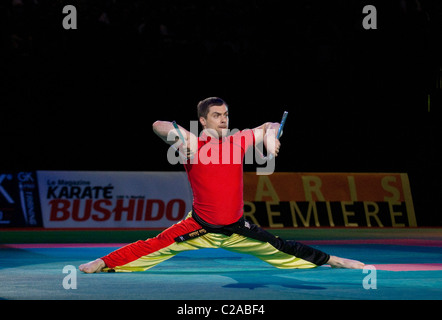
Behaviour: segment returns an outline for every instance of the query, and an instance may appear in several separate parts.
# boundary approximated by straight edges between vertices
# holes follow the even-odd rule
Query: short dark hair
[[[197,106],[198,119],[201,117],[207,118],[208,113],[211,106],[220,106],[224,104],[227,106],[227,105],[223,99],[216,97],[209,97],[199,102]]]

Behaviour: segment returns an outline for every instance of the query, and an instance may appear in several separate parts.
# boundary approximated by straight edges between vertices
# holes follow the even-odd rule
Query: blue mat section
[[[376,289],[364,289],[363,283],[367,276],[371,276],[370,283],[372,283],[374,274],[356,270],[332,269],[325,266],[314,269],[302,270],[279,270],[251,256],[238,254],[219,249],[207,249],[183,253],[145,272],[133,273],[113,273],[83,274],[77,270],[76,277],[77,289],[64,289],[62,280],[74,273],[63,273],[63,268],[68,265],[77,266],[104,255],[115,249],[106,247],[94,248],[51,248],[15,249],[4,246],[0,250],[0,299],[116,299],[197,300],[201,299],[242,300],[276,300],[307,299],[311,300],[350,299],[442,299],[442,271],[405,271],[399,272],[376,270]],[[359,260],[369,264],[418,263],[442,263],[441,247],[378,245],[321,245],[316,247],[331,254]]]

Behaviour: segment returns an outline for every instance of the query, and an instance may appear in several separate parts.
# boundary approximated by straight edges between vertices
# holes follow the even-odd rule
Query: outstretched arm
[[[263,142],[268,154],[272,154],[275,156],[277,156],[279,152],[280,146],[281,145],[279,139],[276,138],[277,134],[280,124],[278,123],[267,122],[253,129],[255,137],[255,146],[262,142]]]
[[[172,123],[173,122],[166,121],[162,121],[158,120],[153,123],[152,128],[153,126],[153,131],[165,142],[170,145],[174,144],[177,140],[178,140],[179,136],[174,127]],[[180,126],[179,127],[179,128],[184,136],[184,137],[188,136],[189,132],[185,129]]]
[[[166,121],[161,121],[159,120],[154,122],[152,126],[155,133],[158,136],[165,142],[170,145],[176,144],[180,137],[177,131],[174,127],[172,122]],[[178,125],[179,129],[185,140],[184,143],[186,147],[185,153],[186,152],[188,158],[192,157],[195,153],[197,148],[197,137],[189,131]],[[178,144],[181,145],[181,143]]]

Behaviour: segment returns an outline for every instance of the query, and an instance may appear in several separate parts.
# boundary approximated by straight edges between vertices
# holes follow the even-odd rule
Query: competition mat
[[[285,239],[293,239],[318,248],[330,254],[362,261],[370,266],[363,270],[333,269],[327,266],[303,270],[279,270],[254,257],[234,253],[221,249],[205,249],[183,253],[145,272],[84,274],[77,269],[79,265],[104,255],[127,243],[157,235],[158,231],[147,230],[115,231],[45,231],[0,231],[0,299],[49,300],[218,300],[402,300],[442,300],[442,229],[434,228],[325,229],[291,229],[271,230]]]

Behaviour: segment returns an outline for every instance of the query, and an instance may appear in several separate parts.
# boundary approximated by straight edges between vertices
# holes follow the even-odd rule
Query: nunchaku
[[[279,139],[282,134],[285,123],[288,115],[288,111],[284,111],[280,125],[278,129],[277,135],[277,139]],[[261,154],[261,158],[264,160],[272,160],[274,157],[274,155],[272,154],[265,156]],[[259,153],[261,153],[260,151]]]
[[[185,147],[186,143],[186,142],[177,124],[176,125],[176,121],[172,121],[172,123],[178,134],[180,139],[181,139]]]

